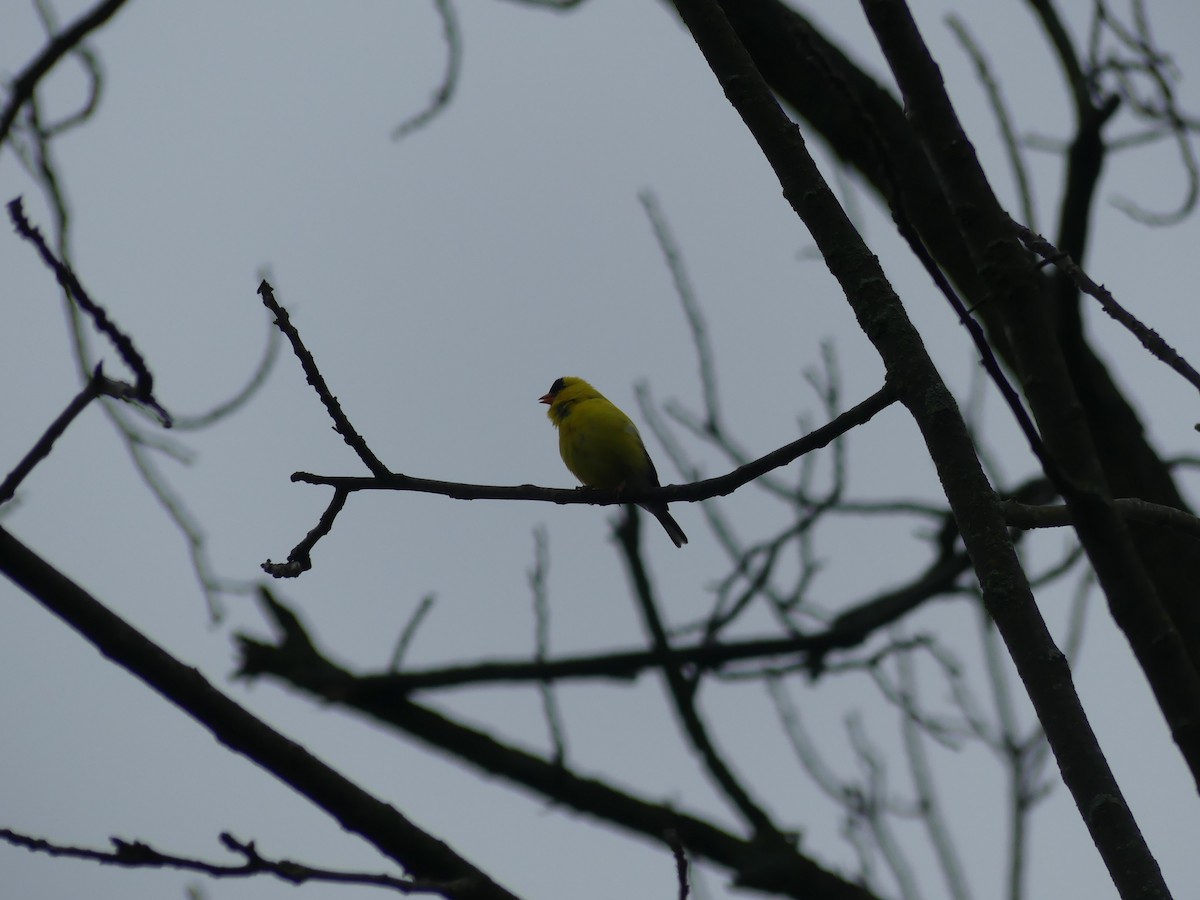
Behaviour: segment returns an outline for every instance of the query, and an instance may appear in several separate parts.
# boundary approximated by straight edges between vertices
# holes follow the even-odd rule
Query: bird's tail
[[[642,507],[659,521],[677,548],[688,543],[688,538],[678,523],[670,514],[665,503],[654,505],[642,505]]]

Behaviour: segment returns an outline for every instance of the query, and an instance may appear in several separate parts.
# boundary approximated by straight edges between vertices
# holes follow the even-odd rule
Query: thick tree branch
[[[197,671],[176,660],[11,536],[0,528],[0,571],[47,609],[67,623],[105,655],[206,728],[222,744],[253,761],[334,817],[345,829],[358,834],[419,879],[444,883],[448,900],[516,900],[513,896],[443,843],[417,827],[388,804],[383,803],[262,722],[208,683]]]
[[[732,105],[741,115],[780,179],[784,194],[809,229],[867,335],[883,359],[891,380],[921,431],[980,581],[985,605],[996,622],[1057,756],[1061,772],[1123,896],[1170,895],[1107,765],[1074,690],[1069,669],[1046,629],[1006,530],[996,496],[984,476],[962,417],[874,256],[865,245],[821,177],[797,129],[783,114],[714,0],[674,0],[677,10],[699,45]]]
[[[1012,345],[1014,362],[1053,464],[1046,472],[1072,511],[1075,526],[1115,618],[1133,648],[1195,782],[1200,786],[1200,678],[1137,553],[1126,524],[1116,511],[1060,345],[1042,303],[1039,280],[983,172],[946,93],[939,68],[930,55],[903,0],[862,0],[867,16],[903,92],[911,121],[939,172],[980,274],[994,287],[990,305],[1005,324]]]
[[[980,278],[936,176],[902,109],[894,97],[799,13],[780,0],[729,0],[722,5],[758,67],[777,94],[885,199],[893,196],[886,170],[899,174],[900,201],[930,252],[987,324],[989,337],[999,353],[1011,363],[1003,322],[991,314],[995,305],[987,301],[991,286]],[[1188,509],[1168,467],[1150,442],[1138,414],[1090,345],[1083,339],[1063,348],[1113,494]],[[1196,585],[1200,583],[1200,548],[1193,539],[1161,527],[1137,523],[1132,528],[1136,546],[1190,651],[1195,666],[1200,669],[1200,605],[1195,602]],[[1038,11],[1067,71],[1068,90],[1075,92],[1082,86],[1081,67],[1051,3],[1037,2]],[[864,133],[863,110],[880,136],[887,162],[884,166]],[[1068,280],[1063,276],[1045,284],[1049,296]],[[853,105],[843,101],[846,92],[857,98]]]

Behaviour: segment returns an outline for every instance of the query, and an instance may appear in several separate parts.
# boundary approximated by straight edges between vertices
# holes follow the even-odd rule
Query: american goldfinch
[[[549,404],[548,416],[559,432],[559,450],[564,463],[583,485],[593,488],[619,490],[628,489],[637,491],[660,486],[656,471],[637,429],[628,416],[584,380],[576,377],[561,377],[554,382],[548,393],[539,398],[539,402]],[[668,512],[667,503],[640,504],[660,522],[676,546],[682,547],[688,540],[680,526]]]

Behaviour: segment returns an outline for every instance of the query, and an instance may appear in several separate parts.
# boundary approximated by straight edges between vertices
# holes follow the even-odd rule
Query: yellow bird
[[[628,416],[584,380],[576,377],[561,377],[554,382],[548,393],[539,398],[539,402],[549,404],[548,416],[558,430],[560,454],[567,468],[586,486],[599,489],[640,491],[661,486],[656,471],[637,429]],[[640,504],[660,522],[676,546],[681,548],[688,540],[682,529],[668,511],[667,503]]]

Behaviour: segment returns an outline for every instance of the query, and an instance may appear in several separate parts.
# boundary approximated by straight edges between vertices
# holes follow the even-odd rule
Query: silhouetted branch
[[[445,883],[443,894],[452,900],[516,900],[513,896],[441,842],[417,827],[389,805],[378,800],[244,709],[208,683],[197,670],[178,661],[12,537],[6,530],[0,528],[0,571],[107,656],[207,729],[221,744],[253,761],[337,820],[345,829],[358,834],[418,878]]]
[[[87,35],[107,22],[124,4],[126,0],[104,0],[49,42],[38,56],[12,80],[12,86],[7,105],[0,112],[0,147],[6,142],[20,108],[32,97],[39,82],[63,56],[74,50]]]
[[[104,850],[64,845],[29,836],[7,829],[0,829],[0,839],[12,845],[54,857],[84,860],[125,868],[167,868],[199,873],[216,878],[239,878],[260,875],[271,875],[291,884],[315,883],[364,885],[389,888],[405,894],[434,893],[453,896],[449,885],[405,879],[386,874],[372,874],[324,869],[285,859],[270,860],[259,853],[254,842],[242,842],[226,832],[220,835],[221,843],[232,852],[243,857],[245,862],[237,865],[215,863],[164,853],[141,841],[128,841],[115,837],[110,838],[114,850]]]
[[[977,75],[988,97],[1012,171],[1022,212],[1022,219],[1036,228],[1036,212],[1030,180],[1012,119],[999,84],[995,80],[985,54],[968,29],[964,20],[956,14],[949,14],[946,20],[949,27],[975,65]]]
[[[351,674],[319,653],[293,613],[264,593],[267,610],[284,637],[273,645],[239,635],[241,661],[236,677],[251,679],[268,676],[308,693],[325,703],[355,709],[487,774],[523,787],[558,805],[670,847],[669,831],[695,859],[704,859],[733,873],[735,885],[803,900],[877,900],[869,891],[826,870],[787,843],[739,838],[704,820],[678,810],[672,802],[649,802],[595,778],[583,777],[549,759],[505,743],[487,733],[462,724],[443,714]]]
[[[683,730],[715,785],[741,814],[757,839],[764,841],[781,840],[781,835],[760,802],[751,796],[748,788],[735,773],[718,750],[696,705],[696,695],[699,685],[698,675],[687,677],[673,656],[669,637],[658,608],[653,589],[639,549],[639,515],[636,507],[630,506],[617,531],[624,560],[632,583],[633,593],[657,663],[667,685],[669,694]]]
[[[949,895],[955,900],[969,900],[971,893],[951,829],[943,811],[931,765],[923,741],[920,716],[905,714],[901,720],[901,731],[917,801],[919,817],[927,832],[944,877]],[[914,664],[909,654],[903,652],[896,655],[899,675],[900,692],[907,706],[915,710],[917,706],[917,681]]]
[[[1114,76],[1117,85],[1115,93],[1134,114],[1157,124],[1155,134],[1174,138],[1187,181],[1183,198],[1176,208],[1167,212],[1152,212],[1126,198],[1118,197],[1113,204],[1132,218],[1145,224],[1159,227],[1179,223],[1194,209],[1200,194],[1200,168],[1189,132],[1197,125],[1179,110],[1172,81],[1170,58],[1155,46],[1142,0],[1135,0],[1131,5],[1133,24],[1131,29],[1111,12],[1105,0],[1094,0],[1095,21],[1091,51],[1091,63],[1094,79],[1105,73]],[[1100,40],[1102,33],[1114,36],[1123,50],[1133,55],[1132,59],[1121,57],[1100,58]],[[1144,97],[1135,87],[1139,77],[1151,84],[1150,97]]]
[[[532,595],[535,626],[534,664],[545,665],[549,654],[549,607],[547,595],[546,580],[549,565],[548,538],[544,528],[540,527],[534,531],[534,564],[527,574]],[[549,735],[554,751],[554,762],[559,765],[565,765],[567,752],[564,726],[552,679],[542,677],[537,684]]]
[[[45,264],[51,269],[65,292],[92,320],[97,330],[106,336],[135,375],[136,381],[136,400],[155,411],[164,427],[171,427],[171,417],[153,397],[153,377],[144,360],[133,344],[132,340],[113,323],[103,308],[91,298],[71,269],[53,253],[38,229],[29,223],[24,214],[21,197],[17,197],[8,203],[10,217],[19,235],[35,246]]]
[[[421,599],[402,631],[392,655],[389,666],[390,671],[395,672],[400,670],[405,656],[420,626],[433,608],[435,601],[435,595],[431,593]]]
[[[1154,890],[1163,898],[1170,894],[1121,794],[1075,692],[1071,676],[1041,617],[960,414],[879,264],[846,217],[819,172],[798,130],[781,109],[715,0],[673,0],[725,94],[751,132],[780,181],[784,195],[807,226],[870,341],[880,355],[904,403],[920,429],[980,581],[985,604],[997,623],[1060,761],[1060,769],[1116,884],[1130,896]],[[926,151],[970,148],[945,97],[936,65],[924,47],[903,3],[891,0],[864,0],[864,6],[905,94],[917,133],[934,123],[952,136],[926,143]],[[1038,299],[1035,291],[1016,303],[1022,312]],[[929,94],[936,98],[937,112],[927,112],[922,104]],[[918,83],[922,103],[914,104],[912,80]],[[969,166],[975,157],[961,152],[956,161]],[[1000,292],[1006,305],[1012,301],[1012,290]],[[1096,809],[1097,797],[1105,797],[1104,810]],[[992,199],[973,210],[990,209]]]
[[[138,474],[183,536],[190,562],[207,604],[211,619],[216,622],[222,613],[217,594],[246,592],[250,584],[217,576],[208,556],[203,528],[155,461],[152,451],[159,451],[185,463],[192,461],[188,449],[182,445],[142,426],[122,404],[102,402],[101,407],[125,445]],[[32,155],[15,142],[11,143],[26,168],[41,187],[54,216],[53,235],[57,258],[68,272],[72,270],[69,253],[71,217],[65,194],[51,152],[51,135],[83,122],[90,114],[88,107],[51,127],[42,125],[36,94],[27,104]],[[91,378],[97,364],[88,346],[88,318],[66,285],[62,286],[76,365],[84,382]],[[172,420],[172,425],[193,428],[210,425],[248,400],[252,392],[260,386],[273,359],[278,340],[272,328],[264,357],[249,384],[230,403],[222,404],[199,419]],[[101,396],[145,406],[138,388],[105,378]],[[37,4],[44,17],[51,13],[44,3]],[[154,416],[161,419],[162,412],[151,407]]]
[[[938,68],[903,0],[863,0],[864,10],[903,93],[915,127],[941,176],[977,265],[995,281],[995,299],[1015,352],[1016,364],[1052,466],[1045,470],[1074,514],[1076,530],[1094,568],[1115,619],[1130,642],[1195,782],[1200,785],[1200,677],[1133,542],[1130,530],[1116,512],[1091,430],[1083,424],[1079,401],[1061,343],[1051,325],[1027,251],[1020,245],[973,152],[961,152],[970,143],[957,117]],[[1127,838],[1101,846],[1110,875],[1123,895],[1133,894],[1132,870],[1140,868],[1148,884],[1161,884],[1161,876],[1126,807],[1115,811]],[[1076,793],[1076,801],[1086,818],[1092,801]],[[1117,789],[1105,764],[1101,771],[1113,790]]]
[[[349,493],[366,490],[392,490],[436,494],[459,500],[486,499],[540,501],[565,505],[574,504],[608,505],[638,503],[657,499],[695,501],[728,494],[766,472],[789,463],[806,453],[824,447],[852,428],[865,423],[896,400],[887,385],[877,392],[824,426],[726,475],[680,486],[670,486],[648,491],[540,488],[531,485],[509,486],[482,485],[430,480],[383,471],[372,477],[323,476],[302,472],[293,473],[291,481],[334,487],[335,495],[320,522],[292,552],[286,563],[265,562],[262,569],[275,577],[295,577],[311,568],[310,549],[330,530]],[[330,411],[340,433],[343,427],[361,441],[321,379],[311,358],[290,326],[284,328],[310,376]]]
[[[242,387],[227,399],[221,401],[209,410],[195,414],[178,416],[173,425],[177,431],[198,430],[207,427],[236,412],[249,402],[265,382],[277,359],[280,345],[280,332],[269,324],[265,347],[258,363]]]
[[[1112,501],[1116,510],[1128,519],[1164,525],[1195,536],[1200,537],[1200,518],[1174,508],[1134,498],[1122,498]],[[1071,509],[1065,505],[1045,506],[1032,506],[1012,501],[1004,501],[1003,508],[1006,521],[1014,527],[1029,529],[1074,526],[1075,522]]]
[[[318,541],[330,532],[338,514],[346,503],[348,491],[337,489],[315,527],[309,531],[305,537],[290,553],[285,563],[274,563],[269,559],[260,565],[264,571],[276,578],[290,578],[297,577],[312,567],[311,551]]]
[[[72,399],[66,408],[51,424],[30,450],[4,480],[0,485],[0,506],[12,499],[18,487],[33,470],[38,463],[49,455],[56,440],[61,436],[80,413],[100,394],[102,376],[99,367],[85,387]]]
[[[54,122],[43,126],[44,135],[49,140],[88,120],[98,107],[104,82],[99,58],[81,39],[70,52],[79,62],[84,71],[87,88],[87,95],[81,106],[75,111]],[[48,37],[53,41],[60,30],[56,14],[48,0],[35,0],[34,5]]]
[[[398,141],[426,125],[447,108],[452,99],[458,83],[462,64],[462,36],[451,0],[434,0],[434,4],[442,23],[443,37],[447,53],[445,70],[438,86],[434,91],[427,106],[395,127],[391,135],[393,141]]]
[[[382,478],[390,475],[389,471],[370,449],[348,420],[337,399],[330,391],[311,354],[304,345],[298,331],[292,323],[286,310],[276,301],[272,287],[264,279],[260,284],[258,290],[264,304],[275,317],[275,324],[288,339],[305,373],[307,382],[313,387],[334,423],[334,428],[374,475]]]
[[[615,491],[585,488],[542,488],[531,485],[502,486],[440,481],[390,473],[376,477],[326,476],[297,471],[290,477],[293,482],[328,486],[348,492],[371,490],[407,491],[440,495],[459,500],[525,500],[549,502],[562,505],[584,504],[597,505],[635,504],[658,501],[675,502],[694,502],[727,495],[769,471],[789,464],[805,454],[824,447],[851,429],[868,421],[896,401],[893,392],[886,386],[835,419],[804,436],[724,475],[682,485],[670,485],[654,490],[636,491]]]
[[[1069,255],[1059,250],[1045,238],[1019,223],[1011,222],[1013,228],[1024,244],[1048,262],[1054,265],[1071,279],[1079,290],[1096,299],[1107,314],[1130,331],[1148,351],[1195,387],[1200,390],[1200,374],[1153,329],[1144,324],[1120,304],[1106,288],[1092,280]]]
[[[671,849],[676,865],[676,874],[679,887],[678,900],[686,900],[689,894],[688,863],[685,849],[678,839],[678,835],[671,829],[664,835]]]
[[[711,435],[719,430],[720,417],[714,357],[706,323],[682,258],[682,253],[671,231],[655,194],[648,189],[638,192],[638,199],[647,215],[656,239],[672,277],[676,292],[681,304],[696,353],[704,414],[703,430]]]

